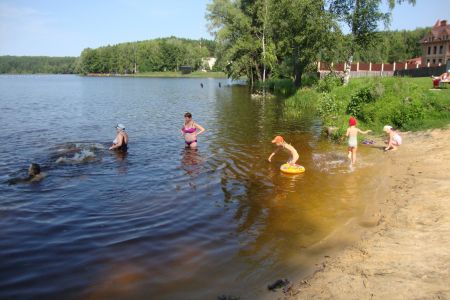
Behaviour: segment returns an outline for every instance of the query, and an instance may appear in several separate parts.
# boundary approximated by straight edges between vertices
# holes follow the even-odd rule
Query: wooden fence
[[[422,76],[441,75],[441,70],[445,70],[445,65],[428,63],[426,64],[419,64],[403,62],[385,63],[367,63],[357,62],[350,65],[350,77],[362,77],[385,76],[410,76],[415,77]],[[346,63],[328,64],[321,62],[317,62],[317,71],[321,77],[322,77],[332,71],[339,73],[343,73],[347,65]]]

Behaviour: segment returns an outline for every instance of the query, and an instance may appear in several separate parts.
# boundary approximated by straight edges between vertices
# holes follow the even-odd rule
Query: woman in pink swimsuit
[[[205,130],[203,127],[192,120],[192,114],[188,112],[184,115],[185,120],[183,125],[181,129],[181,133],[183,137],[184,135],[185,143],[187,148],[196,148],[197,146],[197,136],[203,133]],[[199,130],[197,133],[197,129]]]

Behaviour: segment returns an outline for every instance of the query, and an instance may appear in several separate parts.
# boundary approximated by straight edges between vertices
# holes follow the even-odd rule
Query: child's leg
[[[354,147],[352,150],[352,164],[355,164],[356,160],[356,155],[357,147]]]
[[[352,147],[348,147],[348,159],[351,159],[352,157]]]
[[[288,161],[288,164],[291,165],[295,165],[297,160],[298,160],[299,157],[297,156],[293,157],[290,157]]]

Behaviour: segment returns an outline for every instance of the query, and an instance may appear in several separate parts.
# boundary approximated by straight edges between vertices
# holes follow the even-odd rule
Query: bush
[[[372,89],[369,87],[364,87],[351,96],[350,102],[347,107],[346,112],[351,115],[359,119],[364,120],[365,120],[365,116],[363,112],[363,109],[365,105],[371,103],[375,101],[375,97],[373,95]]]
[[[304,74],[302,77],[302,87],[312,87],[318,84],[319,80],[319,79],[317,75],[309,74]]]
[[[416,127],[421,125],[425,115],[425,110],[421,103],[417,101],[413,101],[406,104],[401,104],[396,107],[393,111],[392,116],[392,123],[395,127],[408,130]]]
[[[319,96],[314,90],[308,89],[300,89],[302,90],[298,90],[296,94],[285,101],[285,107],[291,110],[295,109],[298,110],[315,110],[318,103],[318,100]]]
[[[264,83],[260,82],[258,88],[258,89],[262,89],[264,88],[269,91],[273,92],[274,94],[278,94],[285,95],[285,96],[294,94],[296,89],[292,80],[290,79],[269,79]]]
[[[324,92],[328,93],[332,91],[333,89],[337,87],[342,86],[343,83],[342,78],[335,73],[328,73],[323,79],[319,80],[316,86],[316,90],[319,92]]]
[[[322,118],[323,119],[325,124],[328,125],[334,125],[333,122],[337,117],[339,113],[339,108],[340,108],[339,104],[334,95],[329,94],[325,93],[322,93],[319,98],[317,105],[317,109],[318,113]]]

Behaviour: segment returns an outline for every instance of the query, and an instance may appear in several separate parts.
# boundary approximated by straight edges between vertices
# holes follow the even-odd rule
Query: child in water
[[[295,165],[296,161],[300,158],[295,148],[291,145],[285,142],[283,137],[281,136],[276,136],[272,141],[272,143],[274,143],[278,146],[276,150],[269,156],[268,161],[271,162],[272,157],[278,152],[282,149],[286,150],[290,153],[290,157],[287,163],[290,165]]]
[[[346,132],[346,136],[349,138],[348,141],[348,158],[351,159],[351,164],[354,165],[356,161],[356,155],[358,140],[357,142],[357,137],[358,133],[366,134],[370,132],[371,132],[371,130],[363,131],[356,127],[356,123],[357,123],[355,118],[351,117],[349,120],[349,127]]]
[[[388,145],[385,149],[385,151],[390,150],[397,150],[397,147],[401,145],[402,143],[402,139],[400,135],[391,127],[393,126],[385,125],[382,130],[388,134],[389,134],[389,139],[387,143]]]
[[[28,169],[28,177],[24,178],[15,178],[8,180],[8,184],[13,185],[11,184],[24,183],[29,183],[38,182],[42,180],[45,176],[45,174],[41,173],[41,169],[39,164],[35,163],[31,163]]]

